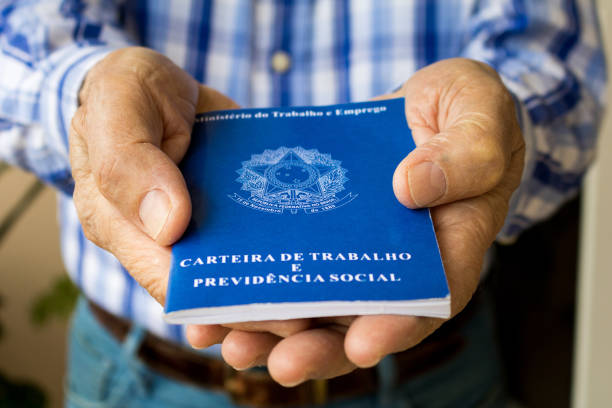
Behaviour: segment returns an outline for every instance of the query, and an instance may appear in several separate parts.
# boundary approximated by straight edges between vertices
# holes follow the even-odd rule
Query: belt
[[[327,380],[316,380],[308,381],[292,388],[286,388],[273,381],[265,370],[256,370],[236,371],[221,360],[205,356],[192,350],[147,332],[138,350],[139,357],[149,368],[169,378],[200,387],[227,391],[235,403],[256,407],[280,408],[289,406],[314,405],[374,393],[378,387],[378,375],[375,368],[357,369],[346,375]],[[471,316],[478,302],[472,301],[462,313],[445,324],[433,334],[418,345],[408,350],[393,355],[396,361],[398,382],[402,382],[429,371],[452,359],[465,346],[465,340],[458,330]],[[131,323],[108,312],[89,300],[90,310],[100,324],[115,338],[122,343],[131,328]]]

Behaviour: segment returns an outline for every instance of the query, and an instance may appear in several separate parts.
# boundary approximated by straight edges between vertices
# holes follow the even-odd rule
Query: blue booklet
[[[446,317],[450,316],[450,295],[429,211],[407,209],[396,200],[392,188],[392,176],[397,165],[415,146],[405,118],[403,99],[326,106],[234,110],[205,113],[197,117],[189,150],[181,165],[192,199],[193,213],[191,224],[181,240],[174,245],[164,319],[171,323],[197,323],[204,324],[330,316],[376,314],[399,314]]]

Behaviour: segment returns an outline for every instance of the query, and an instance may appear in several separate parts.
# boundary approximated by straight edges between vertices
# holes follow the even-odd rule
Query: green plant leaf
[[[75,306],[80,292],[67,275],[64,274],[55,280],[49,291],[43,293],[35,298],[30,311],[30,319],[34,325],[41,326],[48,322],[53,317],[59,318],[64,320],[68,318]]]

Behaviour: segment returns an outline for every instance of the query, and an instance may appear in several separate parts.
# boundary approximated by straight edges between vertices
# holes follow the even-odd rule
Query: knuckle
[[[71,121],[68,133],[69,150],[72,154],[75,146],[80,146],[84,143],[80,140],[85,133],[85,114],[83,108],[79,108],[75,113]]]
[[[112,193],[113,190],[117,188],[117,184],[121,182],[122,177],[120,169],[120,161],[117,155],[106,155],[98,164],[93,172],[96,183],[98,187],[103,194],[107,194]]]
[[[108,248],[108,241],[102,237],[104,237],[100,230],[100,223],[98,219],[98,215],[94,205],[92,205],[92,201],[87,189],[79,183],[76,183],[73,198],[78,217],[80,221],[85,238],[101,248]]]
[[[75,166],[75,161],[73,158],[72,160],[73,154],[71,154],[71,171],[72,179],[76,181],[86,176],[86,171],[85,171],[81,169],[77,166]]]
[[[165,279],[161,279],[158,274],[150,272],[152,268],[150,263],[141,257],[124,254],[121,260],[124,265],[131,275],[142,287],[146,289],[149,294],[159,302],[163,304],[165,297],[167,286],[167,282]]]
[[[77,110],[73,116],[71,122],[70,130],[76,135],[82,135],[86,126],[86,120],[87,114],[85,106],[80,106]]]
[[[79,180],[87,176],[87,172],[86,167],[84,164],[83,152],[81,148],[76,146],[76,143],[70,145],[69,152],[69,158],[72,176],[74,180]]]
[[[87,165],[88,148],[83,138],[85,126],[84,125],[84,111],[81,107],[73,116],[68,134],[69,146],[69,157],[72,173],[74,179],[85,177],[87,174],[88,163]]]
[[[478,164],[483,179],[479,182],[489,187],[496,186],[502,178],[507,166],[507,159],[502,146],[492,140],[488,140],[473,145],[472,152],[473,162]]]
[[[106,248],[106,244],[103,240],[99,239],[99,235],[97,235],[91,227],[91,218],[87,217],[86,218],[80,217],[84,235],[86,239],[93,243],[97,246],[102,248]]]
[[[466,247],[473,244],[478,248],[488,248],[494,239],[495,233],[492,221],[493,217],[493,213],[488,204],[479,206],[472,203],[464,203],[462,208],[463,212],[470,215],[469,222],[462,223],[457,225],[457,232],[459,236],[471,238],[465,242]],[[465,253],[471,253],[474,257],[473,262],[479,263],[479,254],[472,251],[466,250]]]
[[[503,118],[509,118],[515,120],[516,116],[514,99],[512,95],[501,80],[502,79],[493,80],[489,88],[492,96],[492,100],[496,102],[497,109],[498,109],[497,113],[498,117]]]
[[[493,144],[484,150],[483,161],[486,165],[487,169],[493,174],[497,175],[502,173],[505,167],[506,159],[501,147],[497,144]]]
[[[515,108],[514,98],[506,86],[500,81],[499,82],[499,87],[502,89],[499,89],[499,98],[503,106],[510,108],[511,108],[513,113],[514,113],[511,117],[515,119],[516,115],[514,112]]]

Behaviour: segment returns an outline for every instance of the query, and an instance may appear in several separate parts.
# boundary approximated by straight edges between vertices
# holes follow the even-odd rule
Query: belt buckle
[[[246,396],[247,392],[247,386],[243,378],[239,374],[239,372],[228,365],[225,365],[225,369],[223,375],[223,387],[225,391],[229,394],[232,400],[236,402],[244,400]]]
[[[324,379],[316,379],[312,381],[312,400],[315,405],[325,405],[328,400],[328,380]]]
[[[278,395],[275,398],[271,393],[276,386],[280,389],[284,388],[272,380],[266,372],[237,371],[229,366],[225,367],[223,384],[224,388],[234,403],[240,404],[244,404],[254,407],[268,408],[272,406],[282,407],[280,406],[311,405],[320,406],[325,405],[328,401],[328,380],[322,379],[309,381],[306,383],[296,387],[293,394],[296,400],[292,401],[277,401]]]
[[[262,372],[244,371],[238,371],[227,365],[224,374],[223,387],[234,403],[239,404],[247,405],[254,408],[268,408],[271,404],[270,400],[271,396],[268,385],[273,382],[267,373]]]

